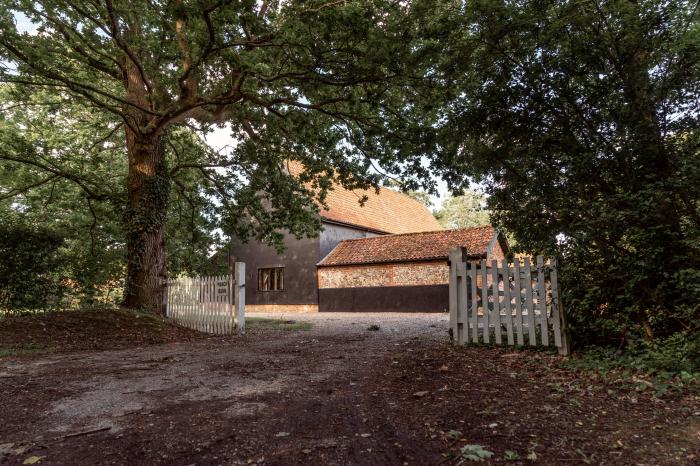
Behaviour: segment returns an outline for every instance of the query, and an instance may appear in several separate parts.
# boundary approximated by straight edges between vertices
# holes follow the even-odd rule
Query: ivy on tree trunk
[[[127,266],[124,293],[124,304],[128,307],[144,307],[164,312],[162,305],[166,278],[165,261],[166,218],[170,185],[163,145],[163,137],[159,135],[148,138],[127,133],[127,145],[129,161],[127,199],[127,204],[124,212],[123,225],[126,234]]]

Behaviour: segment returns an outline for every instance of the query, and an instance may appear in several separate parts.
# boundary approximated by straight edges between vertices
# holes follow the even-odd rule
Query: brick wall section
[[[382,264],[373,264],[350,266],[318,267],[318,278],[319,288],[347,288],[389,286],[441,285],[449,283],[449,268],[446,261],[433,261],[429,262],[413,262]]]

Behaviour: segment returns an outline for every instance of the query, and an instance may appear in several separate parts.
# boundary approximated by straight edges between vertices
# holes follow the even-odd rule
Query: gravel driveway
[[[449,315],[445,313],[375,313],[345,312],[319,313],[282,313],[278,312],[270,313],[255,312],[245,314],[249,317],[285,319],[303,322],[308,322],[312,324],[311,333],[324,335],[335,334],[364,333],[370,325],[378,325],[383,337],[392,338],[396,337],[401,338],[420,336],[428,336],[443,337],[447,335],[449,320]]]

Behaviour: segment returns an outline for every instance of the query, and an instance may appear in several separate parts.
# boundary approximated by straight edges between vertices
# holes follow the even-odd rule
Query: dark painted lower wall
[[[449,307],[449,285],[404,286],[337,288],[325,288],[319,289],[319,312],[446,312]]]

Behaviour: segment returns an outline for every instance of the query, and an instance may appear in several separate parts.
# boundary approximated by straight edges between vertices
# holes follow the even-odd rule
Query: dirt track
[[[394,315],[381,316],[299,315],[286,317],[311,320],[315,327],[306,331],[266,331],[237,338],[173,343],[123,350],[0,359],[0,464],[20,464],[31,456],[42,457],[41,464],[431,464],[459,462],[453,457],[463,444],[477,444],[495,454],[486,461],[496,464],[700,464],[700,403],[696,397],[674,395],[658,401],[631,389],[601,384],[587,376],[558,369],[558,358],[544,353],[504,351],[490,348],[456,349],[446,345],[446,316]],[[378,332],[366,329],[373,322],[381,327]]]

